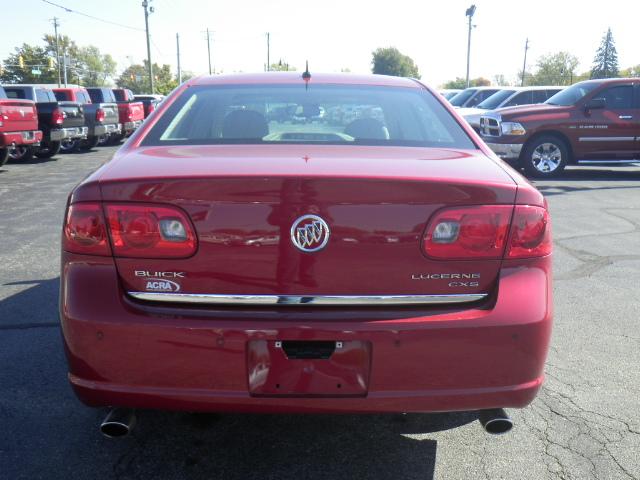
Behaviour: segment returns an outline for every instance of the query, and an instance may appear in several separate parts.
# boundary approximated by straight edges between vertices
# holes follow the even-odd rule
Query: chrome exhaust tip
[[[117,438],[127,436],[135,426],[136,420],[135,411],[127,408],[113,408],[104,419],[100,426],[100,430],[103,435],[108,438]]]
[[[494,435],[500,435],[508,433],[513,427],[513,422],[504,409],[493,409],[489,410],[481,410],[479,413],[479,420],[484,430],[488,433]]]

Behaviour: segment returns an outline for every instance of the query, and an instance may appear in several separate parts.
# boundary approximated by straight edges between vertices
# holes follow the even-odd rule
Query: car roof
[[[188,85],[216,85],[227,84],[231,85],[252,84],[292,84],[304,82],[301,72],[265,72],[263,73],[252,73],[213,75],[201,76],[188,81]],[[311,73],[310,84],[331,84],[384,86],[418,88],[422,88],[421,84],[410,78],[371,74],[365,75],[338,73]]]

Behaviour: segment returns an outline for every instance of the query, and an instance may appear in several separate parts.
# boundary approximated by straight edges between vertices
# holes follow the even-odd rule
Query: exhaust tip
[[[108,438],[118,438],[126,436],[129,434],[135,425],[136,419],[134,411],[129,409],[114,408],[109,413],[101,424],[100,426],[100,430],[103,435]]]
[[[480,411],[479,420],[482,426],[487,433],[494,435],[500,435],[505,434],[511,431],[513,427],[513,422],[504,409],[494,409],[492,410],[486,410]]]

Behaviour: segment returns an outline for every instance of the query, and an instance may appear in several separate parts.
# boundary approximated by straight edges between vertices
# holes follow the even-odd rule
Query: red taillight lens
[[[105,119],[105,111],[102,109],[100,108],[96,110],[96,116],[95,118],[96,122],[102,123]]]
[[[132,121],[133,119],[134,113],[132,108],[129,104],[127,107],[126,117],[128,121]]]
[[[106,205],[107,216],[114,254],[119,257],[148,258],[183,258],[195,254],[197,244],[194,230],[186,215],[179,209],[172,207],[145,205],[119,204],[121,205]]]
[[[460,207],[444,209],[437,212],[428,225],[423,242],[423,250],[430,257],[440,259],[497,259],[503,257],[513,207],[508,205],[491,205],[487,206],[478,206]]]
[[[520,258],[537,257],[549,255],[552,251],[551,226],[548,211],[543,207],[519,205],[515,207],[514,217],[512,223],[510,242],[509,248],[507,254],[507,258]]]
[[[156,108],[155,104],[152,101],[148,106],[148,114],[152,113]]]
[[[103,213],[100,204],[94,203],[78,203],[70,206],[68,210],[63,231],[63,237],[62,241],[64,250],[69,252],[83,254],[105,256],[111,256],[111,251],[107,237],[106,225]]]
[[[57,108],[53,110],[52,115],[52,120],[51,120],[53,125],[62,125],[64,121],[64,117],[65,117],[64,113],[61,109]]]

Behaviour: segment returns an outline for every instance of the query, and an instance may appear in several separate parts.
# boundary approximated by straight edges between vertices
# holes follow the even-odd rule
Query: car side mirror
[[[606,107],[606,100],[603,98],[592,98],[585,106],[585,110],[589,111],[592,110],[601,109],[605,109]]]

